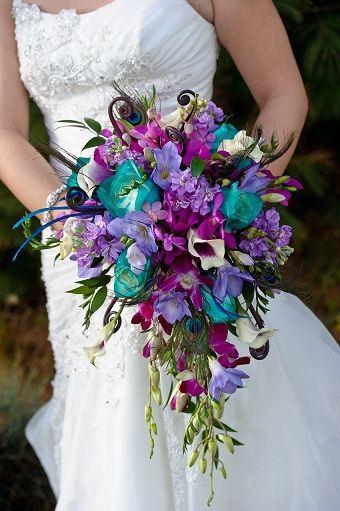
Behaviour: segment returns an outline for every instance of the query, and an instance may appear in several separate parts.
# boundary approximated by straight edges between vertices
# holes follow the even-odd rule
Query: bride
[[[295,132],[295,142],[288,152],[270,167],[276,175],[283,173],[294,150],[306,117],[308,101],[286,32],[271,0],[74,0],[0,0],[0,178],[26,207],[32,210],[46,205],[46,198],[60,186],[52,169],[28,142],[28,95],[32,96],[42,110],[51,141],[74,154],[79,154],[86,135],[73,128],[56,129],[58,120],[92,117],[107,125],[106,111],[112,80],[130,81],[141,93],[155,83],[163,113],[174,109],[174,98],[183,88],[190,88],[207,98],[211,97],[219,41],[230,53],[247,84],[260,110],[257,122],[263,125],[265,134]],[[159,426],[154,457],[149,459],[149,443],[144,418],[147,378],[147,363],[140,354],[145,339],[130,322],[132,312],[125,313],[122,327],[107,345],[107,355],[98,360],[97,368],[90,365],[81,351],[85,342],[91,344],[100,326],[101,310],[86,336],[82,333],[82,312],[76,295],[65,294],[77,278],[73,264],[66,262],[53,266],[54,251],[44,251],[42,261],[42,273],[48,297],[49,337],[54,351],[56,372],[53,383],[53,397],[30,420],[26,433],[46,472],[57,499],[57,511],[203,511],[206,507],[209,479],[196,470],[186,468],[187,461],[180,451],[186,416],[158,408],[156,418]],[[279,330],[271,344],[270,354],[265,360],[251,364],[248,370],[251,377],[246,389],[229,401],[224,413],[226,421],[238,430],[238,438],[245,444],[226,460],[228,479],[216,476],[213,509],[219,511],[302,511],[337,511],[340,503],[340,350],[326,329],[299,299],[282,292],[272,303],[268,323]],[[164,372],[161,383],[163,395],[167,395],[170,380]]]

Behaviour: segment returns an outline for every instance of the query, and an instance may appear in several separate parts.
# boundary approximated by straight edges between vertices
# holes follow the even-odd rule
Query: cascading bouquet
[[[188,466],[193,466],[199,458],[201,473],[205,472],[210,457],[211,493],[208,500],[209,505],[213,497],[212,481],[214,469],[219,469],[226,478],[226,470],[220,457],[218,445],[222,444],[231,452],[241,443],[230,435],[235,431],[221,420],[225,403],[249,376],[238,367],[250,363],[250,357],[241,357],[234,344],[228,341],[228,331],[247,344],[252,357],[259,360],[268,354],[269,340],[274,331],[264,327],[262,315],[267,312],[268,298],[285,285],[280,269],[294,249],[288,245],[293,231],[290,226],[280,224],[280,216],[273,203],[287,205],[292,192],[302,186],[289,176],[275,177],[267,166],[283,154],[292,143],[293,134],[280,149],[275,134],[266,142],[259,127],[252,138],[229,123],[222,109],[189,90],[182,91],[177,98],[177,111],[164,117],[155,108],[156,94],[154,89],[149,96],[128,95],[116,84],[120,96],[111,101],[108,113],[114,130],[103,129],[94,119],[61,122],[92,131],[94,135],[83,149],[93,148],[92,158],[74,158],[69,154],[52,147],[51,154],[72,171],[66,182],[65,205],[45,209],[66,211],[31,234],[30,219],[36,212],[27,215],[15,225],[23,224],[27,239],[20,249],[29,243],[36,249],[60,246],[60,260],[69,257],[77,263],[80,286],[71,291],[84,296],[85,328],[89,326],[92,314],[100,308],[109,295],[112,299],[104,315],[103,328],[95,345],[84,348],[91,362],[105,353],[105,344],[121,325],[120,318],[124,307],[134,305],[136,309],[132,322],[149,334],[142,354],[149,359],[149,395],[145,413],[150,439],[152,456],[157,428],[152,411],[152,400],[161,405],[160,376],[159,367],[163,366],[173,379],[166,404],[173,410],[189,414],[183,445],[183,454],[192,446]],[[62,230],[42,244],[35,236],[55,221],[64,221]]]

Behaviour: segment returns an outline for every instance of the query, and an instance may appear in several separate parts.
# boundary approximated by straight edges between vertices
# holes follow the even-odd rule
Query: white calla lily
[[[178,129],[181,124],[183,123],[184,119],[184,113],[182,109],[181,108],[177,108],[176,110],[164,116],[162,116],[160,121],[159,122],[160,127],[164,129],[167,126],[171,126]]]
[[[274,334],[275,330],[262,328],[260,329],[252,323],[252,321],[248,318],[238,318],[236,321],[236,332],[239,340],[248,344],[250,348],[258,349],[262,347]]]
[[[246,134],[246,130],[240,130],[233,139],[223,139],[217,150],[222,150],[227,152],[231,155],[234,155],[246,149],[254,143],[254,139]],[[248,156],[256,162],[259,162],[264,154],[259,147],[258,143]]]
[[[225,265],[224,255],[225,257],[225,245],[224,240],[220,239],[210,239],[212,240],[201,239],[197,234],[197,229],[190,228],[187,235],[188,239],[188,249],[190,253],[194,256],[199,257],[201,261],[201,265],[204,270],[208,270],[211,268],[216,268]]]
[[[74,223],[74,218],[68,218],[65,223],[63,227],[63,234],[60,240],[59,250],[60,252],[60,259],[62,260],[66,258],[72,251],[73,247],[73,234],[71,228],[73,221]]]
[[[78,184],[80,188],[86,192],[90,198],[97,185],[101,184],[105,179],[112,174],[105,168],[100,165],[92,158],[91,161],[82,167],[79,171],[77,177]]]

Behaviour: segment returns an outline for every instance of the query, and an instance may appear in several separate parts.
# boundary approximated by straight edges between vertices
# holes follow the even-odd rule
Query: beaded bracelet
[[[62,184],[62,185],[48,195],[46,201],[46,207],[51,207],[55,205],[58,201],[60,196],[67,188],[66,184]],[[47,210],[48,211],[45,211],[43,215],[43,219],[42,223],[45,224],[51,221],[52,220],[52,216],[51,211]]]

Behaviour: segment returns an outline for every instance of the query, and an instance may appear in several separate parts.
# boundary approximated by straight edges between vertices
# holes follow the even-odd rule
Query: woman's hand
[[[280,158],[269,166],[274,175],[282,175],[293,154],[302,130],[308,112],[308,100],[301,76],[295,60],[285,28],[272,0],[212,0],[214,7],[214,22],[217,34],[222,45],[227,49],[244,79],[260,110],[256,123],[262,125],[265,138],[269,139],[273,131],[277,133],[281,144],[291,132],[295,131],[295,139],[289,150]]]

